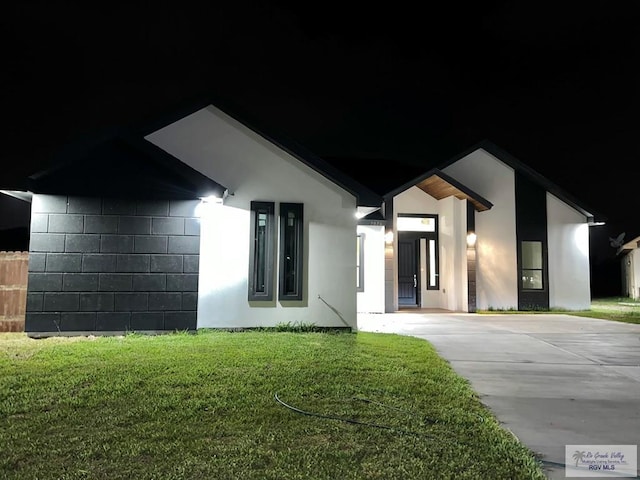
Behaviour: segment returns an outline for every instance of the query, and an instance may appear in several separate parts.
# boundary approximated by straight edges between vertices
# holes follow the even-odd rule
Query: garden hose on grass
[[[360,425],[393,431],[401,434],[414,435],[435,439],[435,437],[419,432],[403,430],[392,426],[363,422],[353,419],[331,415],[327,415],[314,412],[305,411],[287,404],[280,399],[277,393],[275,393],[274,397],[277,402],[289,409],[297,413],[309,416],[345,422],[347,423]],[[356,399],[358,400],[373,403],[378,403],[365,399]],[[386,406],[380,403],[379,405]],[[389,408],[395,408],[394,406]]]
[[[276,392],[274,395],[276,401],[285,407],[299,414],[320,418],[340,421],[352,424],[360,425],[387,430],[403,434],[411,435],[415,435],[432,439],[436,439],[435,437],[419,432],[403,430],[392,426],[363,422],[349,418],[312,412],[303,410],[290,405],[281,400]],[[384,404],[367,399],[359,398],[353,398],[357,400],[378,405],[389,408],[413,415],[411,412],[395,407],[391,407]],[[546,460],[537,458],[537,461],[543,465],[549,467],[559,467],[566,468],[566,464]],[[508,430],[515,439],[521,443],[518,437],[512,432]],[[428,419],[429,423],[436,423],[436,420]],[[640,476],[628,477],[640,480]],[[480,420],[484,421],[483,417],[479,416]]]

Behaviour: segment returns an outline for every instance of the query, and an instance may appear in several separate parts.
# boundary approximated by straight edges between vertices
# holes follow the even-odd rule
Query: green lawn
[[[568,312],[572,315],[613,320],[616,321],[636,324],[640,324],[640,302],[635,301],[627,297],[610,297],[608,298],[592,299],[590,311]]]
[[[538,314],[561,313],[570,315],[602,319],[636,324],[640,324],[640,302],[631,299],[627,297],[609,297],[607,298],[598,298],[592,299],[590,309],[581,311],[571,311],[555,309],[548,310],[518,311],[514,309],[490,309],[476,312],[482,314]]]
[[[123,337],[29,339],[23,334],[0,334],[0,479],[139,479],[260,479],[341,479],[545,479],[539,463],[531,452],[506,431],[481,403],[467,381],[458,376],[425,340],[397,335],[372,333],[272,332],[224,332],[204,331],[197,334],[175,334],[156,336],[130,335]]]

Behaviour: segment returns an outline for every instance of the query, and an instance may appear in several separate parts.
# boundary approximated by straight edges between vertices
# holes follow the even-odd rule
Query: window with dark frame
[[[252,241],[250,255],[249,289],[248,300],[253,301],[273,301],[273,280],[275,233],[275,206],[273,202],[251,201],[251,235]]]
[[[544,289],[543,272],[543,246],[541,241],[521,241],[521,281],[522,289],[527,290],[540,290]]]
[[[280,203],[280,239],[279,274],[279,300],[302,300],[303,260],[302,262],[303,251],[303,204],[297,203]]]
[[[356,280],[357,292],[364,292],[364,248],[365,234],[357,234],[357,244],[356,267]]]

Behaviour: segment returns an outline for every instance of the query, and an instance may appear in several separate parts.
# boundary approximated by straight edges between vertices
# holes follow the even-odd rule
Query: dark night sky
[[[614,255],[607,238],[625,231],[628,239],[640,234],[635,191],[638,174],[639,90],[640,16],[629,2],[489,2],[433,4],[367,3],[358,8],[325,1],[314,7],[305,2],[185,2],[71,3],[23,1],[4,6],[0,22],[0,42],[2,46],[2,160],[1,189],[48,165],[52,154],[64,145],[103,130],[151,120],[196,97],[210,93],[228,100],[325,158],[343,159],[339,165],[365,183],[376,183],[388,173],[368,166],[375,158],[430,168],[483,139],[489,139],[610,219],[607,226],[591,232],[595,263]],[[9,209],[0,207],[0,228],[15,223]]]

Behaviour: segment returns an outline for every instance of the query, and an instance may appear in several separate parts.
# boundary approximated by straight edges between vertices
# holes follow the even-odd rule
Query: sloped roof
[[[208,95],[194,100],[147,124],[138,126],[136,130],[142,138],[210,105],[217,108],[292,156],[356,197],[358,206],[370,206],[381,207],[382,197],[369,188],[310,151],[298,143],[279,132],[274,131],[273,127],[266,127],[246,112],[241,111],[239,107],[212,95]]]
[[[150,198],[193,199],[210,195],[223,196],[226,188],[192,168],[150,142],[123,132],[119,132],[90,146],[84,142],[70,146],[59,154],[60,159],[50,168],[31,175],[27,180],[27,189],[34,193],[59,194],[85,196],[123,196],[131,198]]]
[[[616,253],[616,255],[624,254],[629,252],[635,249],[640,248],[640,236],[638,236],[633,239],[625,243],[621,246],[619,248]]]
[[[384,198],[390,198],[414,186],[419,188],[431,196],[439,200],[450,196],[454,196],[459,199],[467,199],[474,207],[479,212],[491,209],[493,204],[481,196],[446,174],[439,169],[434,168],[386,194]]]
[[[488,140],[484,140],[472,146],[466,150],[456,155],[439,166],[440,170],[446,168],[464,157],[477,150],[481,149],[494,156],[498,159],[511,167],[518,172],[524,175],[558,198],[578,211],[593,222],[602,222],[606,221],[606,217],[585,204],[545,177],[504,150]]]

